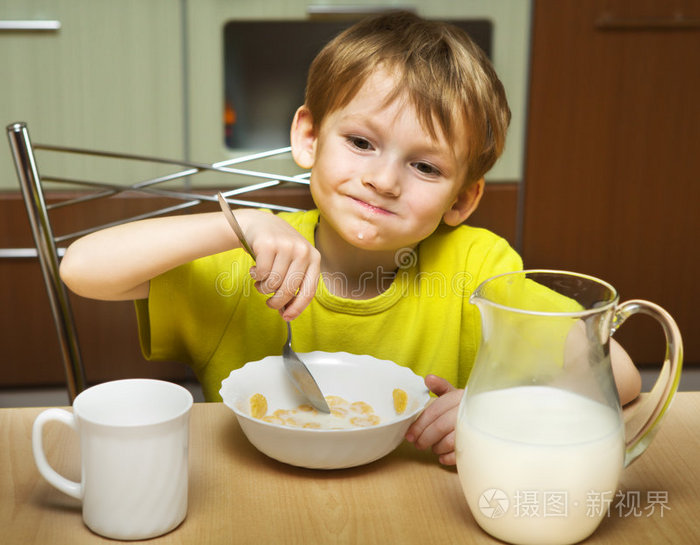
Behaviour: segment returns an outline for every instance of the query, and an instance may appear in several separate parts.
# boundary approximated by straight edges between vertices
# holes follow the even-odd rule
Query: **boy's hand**
[[[435,375],[426,375],[425,383],[429,390],[438,396],[425,409],[419,417],[409,428],[406,434],[406,438],[409,442],[413,442],[418,449],[425,449],[431,446],[433,452],[439,456],[439,462],[445,465],[456,465],[455,444],[455,430],[459,406],[464,390],[455,388],[446,380]]]
[[[299,233],[285,221],[270,213],[258,211],[246,211],[242,214],[246,236],[256,255],[256,265],[250,269],[251,276],[255,281],[255,287],[260,293],[273,295],[266,301],[269,307],[279,310],[284,320],[294,320],[314,297],[320,274],[320,253]]]

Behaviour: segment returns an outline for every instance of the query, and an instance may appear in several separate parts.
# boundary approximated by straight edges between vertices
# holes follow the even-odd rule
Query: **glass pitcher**
[[[457,471],[470,509],[477,523],[492,536],[514,544],[573,544],[586,538],[597,528],[614,498],[621,471],[647,448],[677,389],[681,373],[682,347],[679,329],[667,311],[648,301],[632,300],[619,304],[617,292],[610,284],[589,276],[569,272],[540,270],[509,273],[489,278],[477,288],[470,299],[481,311],[481,344],[460,406],[456,432]],[[666,334],[667,350],[662,371],[652,391],[635,404],[630,418],[622,413],[610,363],[610,336],[630,315],[641,312],[658,319]]]

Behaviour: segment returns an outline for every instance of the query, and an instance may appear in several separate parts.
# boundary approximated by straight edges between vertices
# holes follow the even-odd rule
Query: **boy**
[[[487,58],[464,33],[449,25],[424,21],[409,13],[393,13],[364,20],[331,41],[313,62],[309,74],[305,102],[297,111],[291,127],[292,155],[299,166],[311,169],[310,187],[317,211],[275,215],[260,210],[238,210],[235,214],[258,258],[254,265],[220,213],[153,219],[112,228],[80,239],[69,248],[60,267],[64,282],[79,295],[101,299],[136,299],[142,345],[146,358],[183,360],[193,368],[208,400],[217,400],[220,384],[233,368],[280,352],[287,333],[283,320],[293,320],[295,350],[363,353],[398,362],[425,377],[427,387],[438,396],[409,430],[406,437],[420,448],[431,447],[443,464],[454,464],[454,431],[458,404],[480,339],[479,313],[467,298],[480,282],[497,273],[522,269],[522,261],[504,240],[485,230],[460,226],[476,208],[483,193],[484,176],[502,152],[510,115],[503,88]],[[615,364],[624,401],[638,392],[636,369],[622,351]]]

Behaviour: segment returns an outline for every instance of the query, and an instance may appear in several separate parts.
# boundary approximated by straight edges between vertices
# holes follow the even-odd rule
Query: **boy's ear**
[[[293,158],[300,168],[308,169],[312,168],[315,160],[316,140],[316,134],[311,113],[306,106],[302,106],[297,109],[291,126],[290,139]]]
[[[456,226],[465,221],[474,211],[477,207],[483,195],[485,182],[483,178],[461,190],[451,207],[443,216],[443,220],[447,225]]]

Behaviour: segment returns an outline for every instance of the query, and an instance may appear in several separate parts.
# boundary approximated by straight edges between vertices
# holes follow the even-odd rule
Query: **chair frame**
[[[156,187],[161,183],[189,177],[201,172],[214,171],[256,178],[264,181],[228,190],[222,192],[229,204],[282,211],[298,211],[291,207],[230,198],[254,191],[290,183],[308,185],[309,172],[293,176],[288,176],[235,168],[230,166],[267,157],[288,153],[290,148],[280,148],[211,164],[188,161],[32,143],[26,122],[15,122],[6,127],[15,166],[56,328],[70,402],[87,387],[85,370],[78,340],[78,335],[67,289],[59,277],[60,258],[66,250],[56,245],[111,226],[179,211],[206,202],[217,202],[216,196],[187,191],[174,191]],[[34,150],[45,150],[60,153],[76,154],[173,165],[186,168],[167,175],[126,185],[118,185],[40,175]],[[138,192],[181,200],[179,204],[67,234],[55,236],[49,214],[52,209],[88,201],[107,198],[126,191]],[[58,182],[96,191],[47,205],[44,192],[44,182]]]

